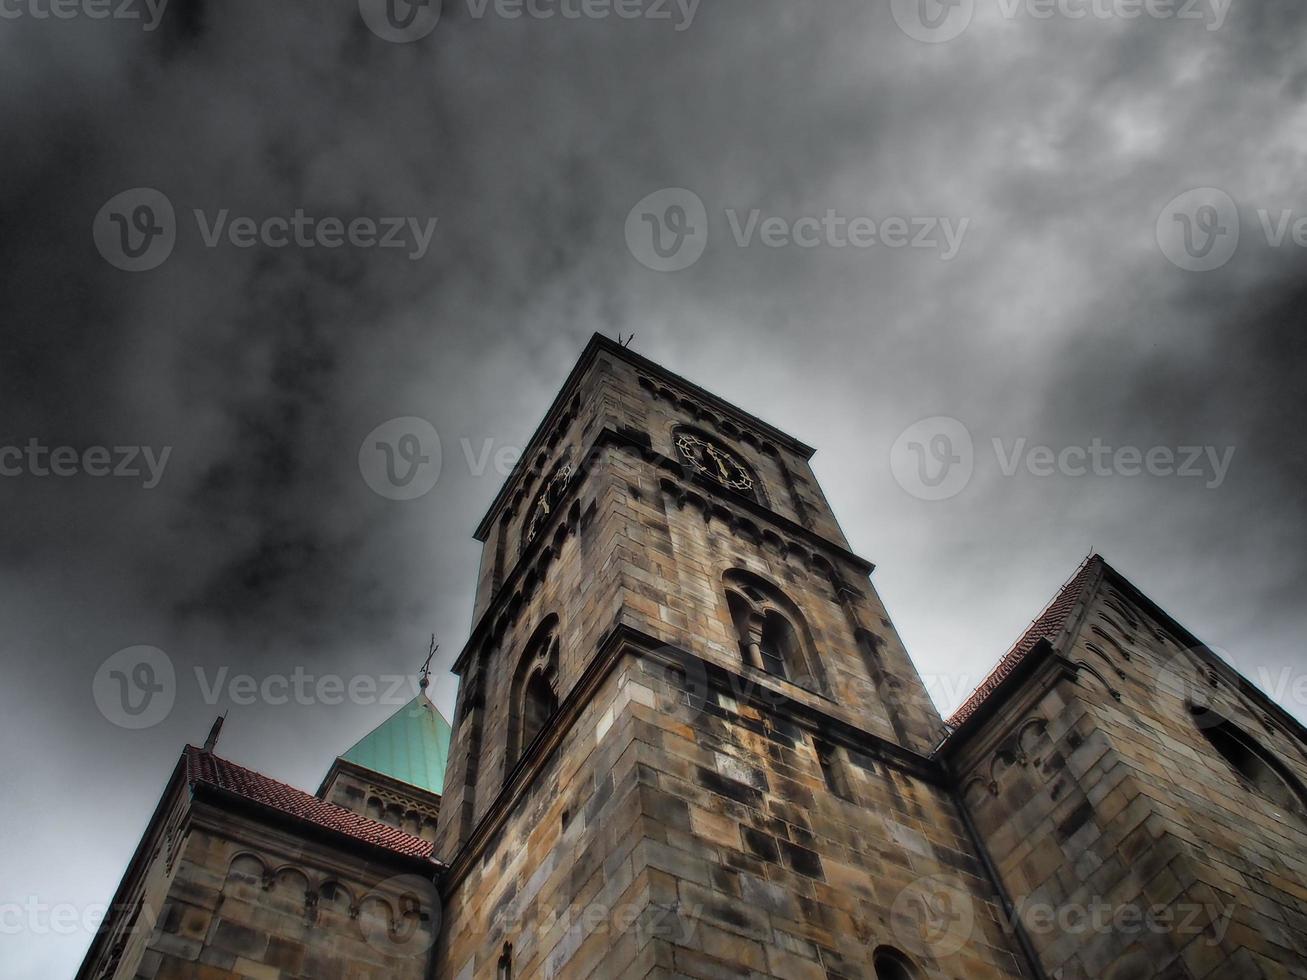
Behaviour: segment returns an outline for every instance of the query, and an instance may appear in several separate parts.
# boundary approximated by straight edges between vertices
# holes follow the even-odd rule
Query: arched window
[[[1243,730],[1210,708],[1191,705],[1190,709],[1199,730],[1212,747],[1259,793],[1284,810],[1300,813],[1307,812],[1307,791],[1289,769],[1270,752]]]
[[[557,699],[552,686],[542,672],[536,672],[528,682],[523,703],[522,732],[521,744],[523,748],[531,744],[557,708]]]
[[[559,653],[557,617],[551,615],[542,622],[526,646],[513,677],[510,692],[507,759],[510,768],[546,727],[549,720],[557,710],[559,701],[557,692]]]
[[[916,980],[917,975],[903,954],[889,947],[882,947],[874,953],[874,967],[877,980]]]
[[[795,672],[791,669],[803,664],[802,650],[794,627],[785,617],[773,609],[768,609],[763,616],[763,625],[759,647],[765,670],[787,679]]]
[[[787,680],[799,686],[820,692],[826,691],[826,681],[803,618],[797,606],[780,590],[754,574],[741,570],[732,570],[724,576],[727,603],[743,661],[747,664]]]
[[[497,965],[496,980],[512,980],[512,944],[505,943]]]

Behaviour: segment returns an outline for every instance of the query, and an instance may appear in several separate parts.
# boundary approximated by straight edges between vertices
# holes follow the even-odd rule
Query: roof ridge
[[[1089,580],[1086,574],[1092,565],[1099,564],[1107,565],[1105,561],[1093,552],[1083,560],[1030,622],[1025,632],[1012,645],[1004,656],[1008,655],[1028,636],[1029,632],[1048,616],[1063,599],[1069,597],[1070,589],[1079,582],[1076,594],[1078,598],[1089,584]]]
[[[311,794],[304,790],[187,743],[183,753],[186,783],[191,786],[201,783],[233,794],[344,835],[409,856],[432,858],[434,846],[427,840]]]
[[[216,762],[258,777],[265,782],[274,784],[297,794],[312,795],[294,785],[238,763],[214,753],[188,743],[185,748],[199,756],[211,758]],[[334,803],[314,797],[323,803],[349,813],[354,813]]]
[[[1027,628],[1008,649],[985,678],[945,722],[951,727],[957,728],[975,713],[993,691],[1008,676],[1042,638],[1053,643],[1065,627],[1091,580],[1091,572],[1101,568],[1110,568],[1107,562],[1095,552],[1086,557],[1029,624]]]

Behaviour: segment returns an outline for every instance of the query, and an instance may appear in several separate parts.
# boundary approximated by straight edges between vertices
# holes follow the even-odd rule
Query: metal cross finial
[[[420,688],[424,690],[429,686],[430,665],[434,656],[439,649],[439,644],[436,642],[434,632],[430,640],[428,654],[420,670]]]

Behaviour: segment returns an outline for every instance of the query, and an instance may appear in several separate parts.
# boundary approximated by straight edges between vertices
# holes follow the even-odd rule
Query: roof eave
[[[124,906],[123,900],[132,884],[148,862],[153,849],[147,846],[160,831],[163,817],[186,785],[186,749],[178,759],[152,814],[114,893],[109,909],[111,913],[102,919],[94,935],[76,975],[76,980],[89,976],[88,970],[99,953],[104,939],[115,927],[117,920],[113,912],[122,913]]]
[[[952,729],[936,751],[938,755],[950,756],[1004,706],[1012,695],[1017,692],[1048,658],[1056,655],[1053,645],[1046,637],[1041,637],[1029,651],[965,719]]]
[[[401,864],[409,868],[431,869],[438,874],[447,867],[432,855],[424,856],[413,854],[360,838],[203,780],[199,780],[191,785],[192,798],[215,805],[222,809],[237,811],[254,818],[259,822],[284,829],[292,827],[298,836],[330,845],[365,858]]]

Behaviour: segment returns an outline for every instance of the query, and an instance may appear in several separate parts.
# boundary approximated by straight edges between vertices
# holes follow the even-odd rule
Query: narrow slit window
[[[846,770],[842,760],[838,755],[836,747],[819,739],[813,741],[818,760],[827,789],[842,799],[853,802],[853,796],[848,782]]]

